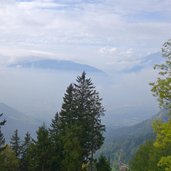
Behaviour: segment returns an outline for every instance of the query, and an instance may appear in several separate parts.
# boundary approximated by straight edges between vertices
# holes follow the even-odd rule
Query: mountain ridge
[[[0,103],[0,113],[3,113],[3,115],[1,119],[5,119],[6,121],[5,125],[2,127],[1,127],[5,137],[7,143],[9,142],[12,134],[13,134],[14,130],[18,129],[19,133],[20,136],[23,137],[27,131],[31,134],[32,137],[35,137],[37,128],[42,124],[42,122],[21,112],[14,108],[3,103]]]
[[[154,66],[154,65],[162,63],[164,60],[162,57],[162,56],[161,52],[158,52],[150,54],[146,56],[144,56],[144,57],[139,64],[135,64],[137,65],[130,68],[124,70],[124,72],[138,72],[145,68],[153,68]]]
[[[69,60],[65,60],[49,59],[33,59],[31,60],[26,60],[10,64],[8,67],[13,68],[24,68],[37,69],[54,70],[74,71],[81,71],[90,72],[103,73],[105,72],[95,67],[85,64],[83,64],[75,62]]]
[[[122,161],[128,163],[129,161],[133,156],[140,145],[151,139],[155,137],[155,135],[152,128],[152,124],[154,120],[159,119],[166,121],[168,118],[168,113],[166,109],[163,109],[155,115],[149,119],[143,121],[134,125],[130,126],[126,126],[121,128],[117,128],[117,130],[114,126],[112,130],[112,128],[108,128],[105,137],[105,142],[103,146],[97,154],[98,156],[101,152],[102,153],[110,158],[115,161],[117,160],[118,154],[122,152]]]

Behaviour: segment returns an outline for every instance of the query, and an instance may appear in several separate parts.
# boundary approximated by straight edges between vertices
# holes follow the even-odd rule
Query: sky
[[[160,51],[162,44],[171,37],[170,31],[171,29],[171,0],[145,0],[141,1],[133,0],[53,0],[0,0],[0,64],[5,65],[13,62],[17,60],[25,59],[31,56],[35,56],[43,58],[50,58],[70,60],[91,65],[99,68],[105,71],[118,71],[141,64],[144,56],[152,53]]]
[[[126,117],[132,115],[132,120],[138,121],[134,117],[144,119],[150,117],[159,111],[157,100],[150,91],[149,82],[153,82],[156,79],[157,75],[152,66],[160,61],[160,56],[147,56],[160,51],[163,43],[171,38],[171,0],[144,0],[140,1],[134,0],[0,0],[0,77],[2,81],[0,83],[0,101],[25,113],[31,115],[42,115],[49,118],[49,114],[53,115],[61,107],[63,95],[69,83],[73,82],[78,74],[72,73],[61,73],[42,71],[13,70],[7,69],[4,67],[21,60],[25,60],[35,58],[48,58],[64,60],[71,60],[76,62],[93,66],[104,71],[107,74],[99,77],[93,73],[88,73],[88,77],[92,78],[93,82],[103,99],[104,106],[108,114],[106,116],[113,124],[114,115],[125,114]]]

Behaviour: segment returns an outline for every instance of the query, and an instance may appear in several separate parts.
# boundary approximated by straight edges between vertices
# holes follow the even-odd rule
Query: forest
[[[103,146],[105,138],[104,134],[105,130],[105,126],[102,122],[101,118],[105,115],[105,110],[102,104],[102,99],[97,91],[91,79],[86,77],[86,73],[84,72],[76,79],[75,83],[72,83],[68,86],[64,95],[61,110],[56,112],[54,118],[52,118],[50,126],[43,124],[39,127],[36,133],[37,137],[35,140],[27,131],[23,140],[19,136],[19,130],[15,129],[9,144],[6,143],[3,133],[0,129],[0,170],[3,171],[109,171],[113,170],[148,171],[171,171],[171,121],[170,117],[171,113],[171,40],[169,40],[163,44],[162,50],[162,54],[165,61],[163,64],[155,64],[154,69],[158,71],[158,77],[155,82],[150,83],[152,93],[157,99],[162,112],[166,114],[168,119],[164,120],[161,118],[154,119],[150,122],[143,122],[144,133],[149,130],[148,126],[152,124],[153,132],[152,130],[147,134],[139,134],[138,138],[133,132],[133,139],[127,131],[123,130],[125,139],[120,139],[115,142],[109,138],[107,143],[110,144],[110,150],[114,149],[112,153],[119,152],[121,146],[117,146],[122,144],[122,149],[125,145],[124,151],[127,151],[124,162],[121,160],[119,154],[118,154],[113,158],[104,151]],[[8,121],[0,119],[0,128],[6,124]],[[137,125],[136,130],[141,126]],[[6,114],[1,114],[0,117]]]
[[[105,130],[105,126],[101,122],[101,116],[103,116],[105,111],[101,103],[101,99],[92,82],[90,78],[86,78],[86,74],[84,71],[82,75],[77,77],[76,83],[70,84],[67,89],[64,95],[62,107],[60,112],[57,112],[52,120],[49,128],[48,129],[44,123],[37,131],[37,137],[35,141],[27,131],[23,141],[19,138],[19,130],[15,130],[13,136],[11,137],[10,144],[5,144],[5,140],[1,131],[0,134],[0,145],[1,149],[0,156],[0,170],[4,171],[8,170],[35,171],[39,170],[44,171],[61,171],[68,171],[93,170],[97,167],[97,170],[110,170],[110,165],[108,160],[102,155],[98,160],[94,161],[94,155],[96,151],[100,148],[103,143],[104,139],[103,133]],[[2,127],[7,121],[4,120],[0,123]]]

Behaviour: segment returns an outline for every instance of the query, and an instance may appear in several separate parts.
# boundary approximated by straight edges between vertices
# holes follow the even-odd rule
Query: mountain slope
[[[2,119],[5,119],[7,121],[5,125],[5,126],[2,127],[2,131],[5,137],[7,142],[9,142],[10,138],[14,131],[14,130],[18,129],[19,130],[19,134],[22,138],[24,136],[27,131],[29,131],[34,138],[35,136],[35,132],[42,122],[26,115],[19,111],[3,103],[0,103],[0,113],[3,113],[3,115]]]
[[[63,60],[44,59],[43,59],[35,59],[37,60],[25,61],[24,61],[16,63],[9,65],[9,67],[27,68],[37,69],[56,70],[73,71],[78,71],[95,72],[102,73],[104,72],[99,69],[98,69],[89,65],[82,64],[71,61]]]
[[[140,71],[145,68],[153,68],[154,66],[154,65],[162,63],[164,60],[162,56],[161,52],[156,52],[158,53],[155,53],[148,55],[143,58],[139,64],[137,64],[134,66],[128,69],[124,70],[124,72],[136,72]]]
[[[126,162],[127,163],[132,157],[135,153],[139,146],[149,139],[155,138],[153,137],[156,135],[154,135],[152,127],[152,122],[156,119],[160,119],[165,120],[168,118],[167,114],[167,110],[161,110],[159,113],[150,119],[144,121],[140,123],[136,124],[132,126],[129,126],[117,129],[115,128],[108,128],[105,137],[106,137],[105,142],[105,143],[99,153],[103,152],[103,154],[109,157],[110,157],[111,160],[116,161],[118,160],[118,156],[121,155],[121,158],[122,162]]]

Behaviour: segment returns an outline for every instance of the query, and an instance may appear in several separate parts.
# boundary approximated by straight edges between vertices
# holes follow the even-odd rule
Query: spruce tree
[[[40,127],[39,128],[37,132],[37,141],[33,142],[35,143],[31,145],[30,152],[30,157],[31,155],[30,161],[31,159],[30,163],[32,164],[32,170],[37,171],[37,170],[41,171],[45,171],[50,170],[51,152],[51,145],[50,141],[49,132],[45,125],[44,125]]]
[[[1,130],[1,126],[4,126],[6,122],[6,120],[4,120],[0,122],[0,151],[4,150],[5,146],[4,147],[5,143],[5,139]],[[0,114],[0,118],[2,115],[4,114]]]
[[[95,90],[95,87],[92,82],[90,78],[86,78],[86,74],[84,71],[81,76],[78,76],[76,81],[75,88],[75,93],[76,107],[77,107],[76,111],[78,115],[79,121],[78,119],[79,124],[82,128],[81,147],[82,145],[83,151],[83,160],[87,161],[91,161],[90,162],[92,166],[93,158],[93,154],[100,148],[103,143],[104,139],[103,134],[105,127],[101,122],[101,118],[104,114],[104,109],[102,105],[101,104],[101,100],[103,100],[99,97],[99,93]]]
[[[64,158],[62,162],[62,169],[66,171],[81,171],[82,165],[81,157],[82,155],[82,149],[80,145],[78,133],[80,130],[80,128],[75,125],[73,125],[65,130],[65,135],[63,135],[63,146]]]
[[[21,145],[20,138],[18,134],[18,130],[16,129],[14,132],[14,133],[11,138],[10,145],[12,149],[15,153],[17,158],[20,158],[21,156]]]
[[[101,122],[101,117],[104,113],[104,109],[101,104],[101,100],[103,100],[99,97],[99,93],[95,90],[95,87],[92,82],[90,78],[86,79],[86,74],[84,71],[81,76],[78,76],[75,84],[70,84],[66,91],[64,98],[64,102],[63,102],[61,111],[59,114],[59,128],[60,132],[63,142],[63,144],[67,143],[66,139],[63,137],[67,136],[72,135],[73,127],[74,126],[75,128],[79,128],[74,135],[76,142],[73,142],[79,144],[80,152],[81,150],[81,155],[80,157],[81,163],[85,163],[90,162],[92,166],[93,158],[93,154],[100,148],[103,143],[104,140],[103,133],[105,129],[104,125]]]
[[[58,111],[55,115],[54,119],[52,119],[49,131],[50,135],[50,141],[52,150],[51,157],[51,170],[56,171],[60,171],[62,166],[61,167],[62,163],[61,165],[63,158],[63,147],[62,142],[60,137],[59,126],[59,116]]]
[[[59,131],[59,116],[58,112],[57,112],[54,117],[54,119],[52,119],[51,124],[49,130],[49,134],[50,132],[51,137],[56,137],[54,136],[58,135]]]
[[[64,96],[63,101],[62,108],[59,114],[59,126],[60,132],[64,132],[65,130],[65,128],[67,128],[73,125],[75,121],[77,121],[78,117],[77,119],[76,111],[75,100],[74,88],[72,84],[70,84],[67,88],[66,92]]]
[[[0,122],[0,127],[4,125],[5,125],[6,121],[5,118],[4,120]],[[2,117],[3,113],[2,114],[1,112],[0,117]]]
[[[0,129],[0,152],[4,147],[5,143],[5,139],[2,132],[1,131]]]
[[[20,169],[26,171],[28,171],[28,154],[29,148],[32,142],[32,139],[28,131],[25,135],[24,140],[24,141],[21,146],[22,146],[21,152],[21,156]]]
[[[97,164],[96,162],[96,167],[97,171],[111,171],[110,163],[106,158],[105,156],[101,155],[99,158]]]

